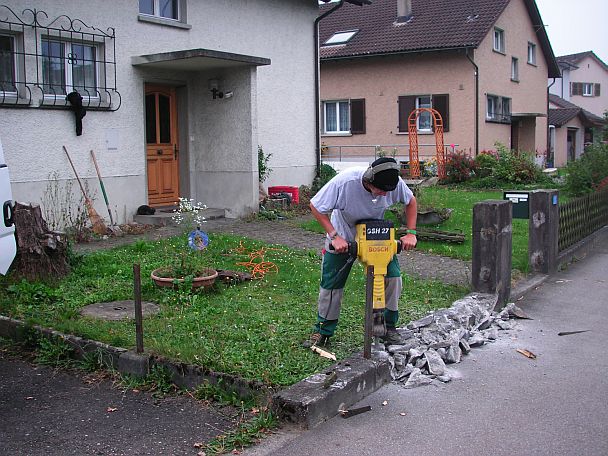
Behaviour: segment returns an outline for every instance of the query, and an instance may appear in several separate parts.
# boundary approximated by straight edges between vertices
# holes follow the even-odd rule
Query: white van
[[[14,259],[16,254],[15,229],[12,219],[13,215],[13,207],[12,196],[8,166],[5,161],[1,140],[0,141],[0,204],[2,207],[2,214],[0,218],[0,274],[5,275]]]

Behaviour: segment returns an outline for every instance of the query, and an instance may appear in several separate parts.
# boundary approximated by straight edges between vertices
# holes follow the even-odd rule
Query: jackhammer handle
[[[348,249],[347,253],[348,253],[353,256],[357,256],[358,252],[358,248],[356,240],[351,242],[348,242]],[[331,252],[335,250],[333,245],[330,241],[328,248]]]
[[[356,240],[348,243],[348,253],[354,256],[356,256],[358,252],[358,248]],[[397,244],[397,254],[401,253],[402,249],[402,245],[400,241],[398,240],[394,242],[398,243]],[[328,246],[328,250],[333,251],[334,249],[334,245],[330,242]]]

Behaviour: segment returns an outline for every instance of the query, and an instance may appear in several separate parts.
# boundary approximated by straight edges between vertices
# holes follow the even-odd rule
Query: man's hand
[[[331,242],[331,244],[333,247],[335,252],[338,253],[346,253],[348,250],[348,242],[340,236],[336,236]]]
[[[414,249],[417,243],[417,238],[415,234],[412,234],[408,233],[400,238],[401,246],[402,246],[402,250],[410,250]]]

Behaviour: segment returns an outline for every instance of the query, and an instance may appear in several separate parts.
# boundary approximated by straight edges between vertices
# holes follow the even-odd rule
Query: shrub
[[[494,168],[493,175],[497,181],[512,184],[531,184],[543,180],[543,175],[541,170],[535,163],[532,155],[526,152],[508,149],[503,144],[496,143],[499,156],[498,162]]]
[[[332,178],[337,174],[336,170],[328,164],[321,164],[319,175],[315,177],[313,181],[312,188],[312,193],[315,194],[319,190]]]
[[[475,160],[473,159],[463,151],[456,151],[448,155],[446,161],[446,178],[442,180],[445,183],[458,183],[468,181],[475,175],[475,171],[477,167]]]
[[[268,163],[272,154],[264,154],[262,146],[258,146],[258,164],[259,182],[262,183],[266,180],[272,171],[272,168],[268,167]]]
[[[580,196],[605,187],[605,181],[608,176],[608,144],[598,144],[590,147],[583,153],[579,159],[569,163],[566,167],[565,188],[566,192],[574,196]]]
[[[484,178],[492,175],[495,167],[497,166],[499,160],[497,152],[491,151],[487,151],[483,150],[475,159],[476,167],[476,176],[480,178]]]

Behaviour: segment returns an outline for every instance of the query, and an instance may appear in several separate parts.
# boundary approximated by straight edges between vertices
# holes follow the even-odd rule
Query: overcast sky
[[[557,56],[593,50],[598,57],[608,64],[608,0],[535,0],[540,12],[555,54]]]
[[[608,0],[535,0],[540,12],[555,54],[557,56],[593,50],[598,57],[608,64]]]

